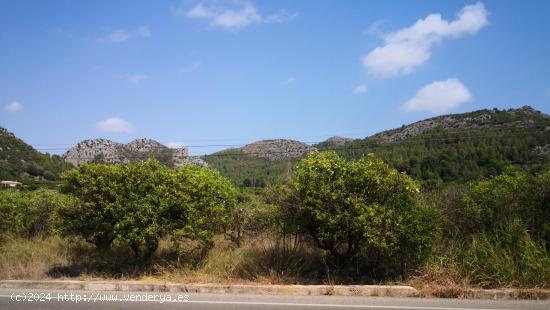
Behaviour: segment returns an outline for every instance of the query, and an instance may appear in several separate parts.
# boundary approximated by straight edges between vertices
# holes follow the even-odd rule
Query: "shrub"
[[[441,203],[452,207],[444,207],[449,218],[449,223],[454,226],[454,230],[457,237],[462,238],[472,235],[486,232],[490,233],[500,231],[509,227],[514,221],[518,220],[522,222],[536,242],[544,242],[546,247],[550,247],[550,207],[550,171],[535,176],[515,169],[508,169],[505,173],[488,180],[484,180],[471,183],[457,194],[453,194],[453,188],[448,191]]]
[[[292,185],[278,189],[279,218],[284,224],[280,228],[284,230],[293,230],[311,237],[317,246],[329,253],[332,265],[340,270],[349,269],[355,261],[355,272],[362,276],[367,275],[374,278],[381,278],[398,276],[422,262],[432,251],[434,241],[438,235],[437,221],[438,215],[434,209],[424,206],[419,198],[419,186],[406,175],[397,171],[372,155],[353,162],[346,161],[333,152],[312,153],[299,164]]]
[[[460,267],[461,273],[473,283],[486,287],[513,286],[527,287],[532,286],[546,286],[550,281],[550,259],[547,252],[550,244],[550,172],[534,175],[508,167],[504,173],[488,180],[483,180],[460,186],[452,186],[446,190],[435,200],[446,216],[446,236],[450,242],[443,250],[444,255],[452,258],[453,264]]]
[[[51,190],[42,189],[34,191],[23,191],[12,189],[0,190],[0,211],[2,214],[0,221],[0,232],[3,234],[9,233],[17,236],[24,237],[45,236],[50,235],[53,231],[57,221],[55,214],[55,210],[69,206],[72,202],[68,197]]]
[[[185,254],[191,251],[197,251],[201,260],[213,245],[213,237],[215,233],[220,233],[227,229],[236,205],[236,192],[231,182],[214,170],[192,165],[187,165],[179,169],[173,170],[171,185],[168,189],[167,196],[169,197],[166,217],[169,223],[168,227],[174,241],[194,241],[198,244],[193,248],[184,248],[180,246],[178,249],[181,254]],[[176,245],[185,244],[180,242]]]
[[[59,230],[64,234],[82,236],[85,240],[96,245],[99,250],[107,250],[115,239],[130,247],[139,261],[148,261],[158,246],[159,241],[162,236],[169,233],[177,240],[188,239],[196,241],[206,249],[212,246],[212,234],[222,227],[235,203],[234,191],[230,183],[213,170],[189,165],[182,168],[173,170],[164,167],[157,162],[149,161],[123,165],[85,164],[76,169],[68,171],[63,175],[64,184],[62,190],[78,199],[80,203],[58,211],[62,222]]]
[[[492,234],[484,233],[473,236],[470,243],[463,248],[459,260],[464,276],[468,278],[474,283],[486,287],[518,286],[523,287],[548,287],[550,280],[550,258],[543,247],[533,241],[520,221],[516,221],[510,226]]]

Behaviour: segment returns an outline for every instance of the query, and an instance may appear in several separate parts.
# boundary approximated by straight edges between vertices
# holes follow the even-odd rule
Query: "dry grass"
[[[330,279],[324,278],[325,268],[321,252],[297,239],[288,238],[284,240],[265,237],[244,241],[242,246],[238,247],[221,237],[216,238],[216,245],[203,260],[196,264],[175,259],[171,242],[163,239],[152,263],[147,266],[135,266],[132,262],[132,252],[115,244],[109,253],[98,254],[93,247],[78,239],[64,239],[56,237],[28,239],[20,238],[8,238],[0,246],[0,279],[26,279],[33,280],[59,278],[67,278],[83,280],[102,280],[109,279],[146,281],[152,283],[162,283],[166,282],[204,284],[208,283],[225,284],[323,284],[330,285],[339,284]],[[431,262],[405,283],[419,289],[419,297],[470,298],[472,283],[462,275],[452,261],[442,259],[438,262]],[[521,289],[514,292],[514,298],[525,299],[550,299],[550,291],[540,289]],[[326,294],[334,294],[334,289],[329,289]],[[387,295],[383,292],[379,292],[381,297]],[[400,284],[398,283],[379,283],[383,284]]]
[[[114,244],[109,253],[99,253],[90,245],[79,239],[66,239],[55,237],[30,239],[20,238],[9,238],[0,245],[0,279],[30,279],[34,280],[54,278],[69,278],[85,280],[115,279],[124,280],[143,280],[154,282],[203,283],[246,284],[259,284],[318,283],[323,266],[321,253],[304,246],[299,240],[275,240],[265,237],[260,237],[243,243],[243,246],[238,247],[219,236],[216,240],[216,245],[205,258],[197,263],[192,260],[183,261],[177,257],[169,240],[162,240],[152,262],[147,266],[135,265],[132,261],[132,253],[126,248]]]
[[[461,275],[457,267],[451,264],[427,264],[417,275],[412,277],[406,283],[416,288],[419,292],[419,297],[461,298],[465,298],[468,297],[468,291],[471,286],[468,280]]]
[[[0,279],[41,279],[50,278],[50,270],[56,266],[67,266],[71,265],[71,258],[68,241],[57,237],[49,238],[37,238],[33,239],[9,238],[0,245]]]

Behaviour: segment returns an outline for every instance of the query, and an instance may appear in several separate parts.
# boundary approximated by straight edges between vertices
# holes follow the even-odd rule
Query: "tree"
[[[504,173],[487,180],[482,180],[470,183],[465,188],[449,207],[446,211],[451,223],[450,227],[458,237],[463,238],[479,233],[492,233],[506,229],[515,221],[520,220],[536,241],[545,243],[546,247],[550,247],[550,198],[550,170],[536,175],[528,173],[513,167],[507,167]],[[448,193],[442,198],[448,201]]]
[[[52,233],[57,222],[55,215],[57,209],[65,207],[73,202],[67,197],[52,190],[41,189],[34,191],[23,191],[15,189],[7,189],[5,190],[0,190],[0,212],[2,216],[0,220],[0,233],[5,234],[11,234],[23,237],[47,236]]]
[[[60,216],[63,220],[60,230],[66,234],[82,236],[85,240],[94,244],[101,250],[107,250],[115,239],[131,248],[139,261],[147,261],[155,251],[162,236],[169,233],[180,238],[186,238],[207,244],[211,243],[212,235],[216,228],[223,227],[221,222],[226,220],[235,203],[233,189],[230,183],[213,170],[189,165],[175,170],[166,168],[155,161],[149,161],[123,165],[82,164],[79,168],[68,171],[63,176],[64,183],[63,191],[77,198],[80,202],[74,207],[60,209]]]
[[[310,153],[307,158],[301,161],[291,186],[283,191],[284,203],[279,202],[279,213],[287,228],[310,236],[318,247],[328,252],[336,268],[348,268],[353,258],[364,263],[364,271],[375,277],[382,277],[401,272],[423,260],[432,251],[432,244],[438,233],[436,224],[437,214],[434,209],[423,206],[420,199],[418,185],[406,175],[395,170],[373,155],[369,155],[357,161],[346,161],[333,152]]]
[[[196,248],[179,249],[185,254],[197,249],[201,259],[213,245],[213,237],[215,233],[220,233],[227,229],[237,202],[237,193],[230,181],[220,175],[218,171],[193,165],[187,165],[173,171],[168,197],[167,217],[169,221],[169,230],[174,241],[191,240],[199,243]]]

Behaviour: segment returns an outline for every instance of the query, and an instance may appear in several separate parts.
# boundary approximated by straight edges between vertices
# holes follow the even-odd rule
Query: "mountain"
[[[188,156],[187,148],[171,149],[154,140],[140,139],[124,144],[104,139],[86,140],[79,143],[65,153],[63,157],[40,153],[4,129],[0,127],[0,178],[5,179],[56,179],[60,172],[68,167],[86,162],[126,163],[154,158],[170,167],[192,163],[211,166],[240,186],[262,187],[269,184],[289,179],[299,160],[312,150],[334,150],[346,158],[355,159],[370,153],[374,153],[399,170],[410,175],[427,186],[437,186],[450,182],[465,182],[498,174],[509,166],[530,171],[537,171],[550,167],[550,116],[527,106],[507,110],[487,109],[467,113],[438,116],[378,133],[363,139],[352,139],[340,137],[333,137],[313,146],[298,141],[281,139],[257,141],[239,148],[235,148],[200,157]]]
[[[353,139],[339,136],[333,136],[324,141],[317,144],[316,147],[320,148],[327,147],[335,147],[343,145],[349,142],[353,141]]]
[[[508,166],[512,165],[523,169],[535,171],[550,166],[550,159],[547,152],[550,147],[550,116],[527,106],[507,110],[487,109],[466,113],[440,116],[424,120],[395,129],[384,131],[363,139],[357,139],[336,147],[316,146],[321,150],[331,149],[348,158],[358,158],[368,153],[374,153],[398,169],[427,184],[438,184],[444,182],[462,182],[491,176],[500,173]]]
[[[56,155],[42,154],[26,143],[4,128],[0,127],[0,180],[7,180],[43,179],[50,180],[54,180],[58,178],[60,172],[72,165],[65,162],[60,156]]]
[[[203,157],[209,166],[219,170],[221,174],[228,177],[237,185],[244,186],[264,187],[265,185],[275,183],[284,178],[289,178],[292,171],[292,165],[298,160],[309,152],[316,149],[309,145],[299,141],[283,139],[276,139],[274,140],[263,140],[252,143],[239,148],[234,148],[225,150],[209,155]]]
[[[105,139],[94,139],[92,140],[84,140],[68,150],[63,156],[66,161],[74,165],[78,165],[91,162],[98,163],[127,163],[146,160],[150,158],[154,158],[167,166],[179,166],[191,163],[202,165],[206,164],[202,159],[193,156],[189,156],[186,148],[171,149],[154,140],[148,139],[136,139],[127,144],[118,143]]]
[[[543,124],[547,125],[550,120],[550,116],[542,113],[529,106],[524,106],[518,109],[512,109],[501,111],[497,109],[489,110],[481,110],[463,114],[445,115],[427,119],[396,129],[384,131],[367,138],[367,139],[383,143],[397,142],[418,136],[426,132],[438,129],[451,131],[456,130],[472,131],[488,129],[529,129],[538,128]]]
[[[358,158],[369,153],[374,153],[401,171],[429,186],[450,182],[464,182],[497,174],[510,165],[527,170],[535,170],[550,166],[550,116],[536,110],[529,106],[507,110],[487,109],[466,113],[439,116],[423,120],[394,129],[383,131],[362,139],[352,139],[340,137],[332,137],[318,144],[311,146],[295,141],[295,145],[304,147],[295,153],[291,147],[287,155],[284,147],[270,147],[275,143],[262,141],[256,142],[239,149],[227,150],[204,157],[209,164],[241,186],[269,184],[286,179],[290,176],[300,158],[310,150],[333,150],[347,158]]]
[[[305,143],[293,140],[281,139],[277,139],[273,140],[262,140],[244,146],[240,148],[240,151],[245,154],[249,155],[253,157],[262,158],[273,161],[283,160],[302,156],[315,149]]]

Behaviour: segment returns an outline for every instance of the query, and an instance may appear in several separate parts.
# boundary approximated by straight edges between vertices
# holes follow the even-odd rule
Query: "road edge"
[[[181,293],[244,294],[269,295],[300,295],[319,296],[323,295],[346,296],[414,297],[443,297],[436,294],[425,294],[411,286],[401,285],[257,285],[191,284],[169,283],[145,283],[137,281],[91,281],[69,280],[0,280],[0,288],[9,289],[41,289],[64,290],[113,291],[123,291]],[[550,290],[491,289],[470,289],[452,297],[478,299],[550,299]]]

